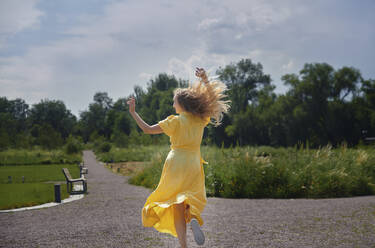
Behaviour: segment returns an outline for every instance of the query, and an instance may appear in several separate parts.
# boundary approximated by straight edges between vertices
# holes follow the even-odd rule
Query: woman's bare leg
[[[185,211],[185,207],[184,203],[180,203],[182,204],[178,204],[174,205],[174,218],[175,226],[179,242],[182,248],[187,248],[186,234],[186,230]]]

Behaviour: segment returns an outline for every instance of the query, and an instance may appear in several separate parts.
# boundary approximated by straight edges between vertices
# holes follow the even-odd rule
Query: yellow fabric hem
[[[142,218],[143,226],[148,227],[154,227],[158,231],[163,233],[167,233],[177,238],[177,235],[174,224],[173,211],[173,205],[178,204],[184,203],[186,207],[189,206],[185,211],[185,220],[188,225],[192,218],[196,218],[201,226],[204,223],[201,217],[200,212],[195,206],[191,204],[191,201],[187,195],[180,194],[178,198],[172,201],[164,202],[152,202],[145,205],[142,211]],[[168,218],[169,216],[171,223],[169,223],[168,227],[162,227],[161,224],[166,224],[162,222],[162,218]],[[162,208],[166,216],[158,216],[158,208]]]

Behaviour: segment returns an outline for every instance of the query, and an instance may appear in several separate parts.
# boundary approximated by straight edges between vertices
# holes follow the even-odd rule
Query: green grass
[[[79,177],[79,167],[75,164],[50,164],[48,165],[25,165],[27,166],[18,165],[0,166],[0,209],[9,209],[36,205],[54,201],[54,183],[45,183],[48,182],[58,181],[65,182],[61,184],[61,198],[63,199],[69,196],[66,191],[65,178],[62,172],[62,168],[68,168],[73,178]],[[12,179],[12,183],[8,183],[8,178],[10,175]],[[22,175],[25,179],[25,183],[22,183]]]
[[[45,182],[50,181],[65,181],[65,178],[62,172],[62,168],[68,168],[70,173],[74,179],[75,178],[79,177],[79,169],[78,165],[74,164],[53,164],[49,165],[42,165],[10,166],[0,166],[0,184],[8,184],[8,177],[11,176],[12,178],[12,183],[22,183],[22,176],[25,176],[25,183]]]
[[[54,201],[54,184],[48,183],[30,183],[20,184],[0,184],[0,210],[33,206],[38,205],[45,203]],[[61,185],[61,200],[69,197],[65,185]]]
[[[344,146],[336,149],[327,146],[320,149],[288,148],[256,147],[239,147],[226,149],[214,147],[202,147],[202,157],[210,163],[204,166],[206,178],[206,191],[209,196],[232,198],[310,198],[343,197],[366,195],[375,195],[375,154],[371,148],[350,149]],[[147,154],[144,161],[151,155],[151,165],[130,179],[130,183],[153,188],[157,186],[165,158],[168,152],[167,147],[152,147],[152,152]],[[141,154],[150,148],[137,148],[134,152]],[[126,158],[116,158],[120,160],[132,157],[130,150]]]
[[[67,154],[62,150],[54,150],[50,151],[38,149],[28,150],[23,149],[21,150],[9,149],[4,151],[0,152],[0,165],[18,165],[41,164],[61,164],[78,163],[82,161],[82,156],[80,153],[74,154]]]

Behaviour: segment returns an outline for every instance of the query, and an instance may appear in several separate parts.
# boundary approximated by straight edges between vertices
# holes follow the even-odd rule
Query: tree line
[[[222,146],[241,145],[292,146],[302,144],[316,147],[328,144],[337,145],[344,143],[353,146],[362,142],[364,135],[375,136],[375,80],[363,78],[359,70],[352,67],[344,67],[337,69],[326,63],[313,63],[305,64],[298,74],[287,74],[282,77],[282,81],[288,88],[284,94],[276,94],[270,75],[264,73],[262,65],[247,59],[242,59],[236,63],[232,63],[224,67],[220,67],[216,72],[220,80],[228,86],[227,96],[231,103],[231,111],[223,118],[223,124],[216,128],[210,125],[205,131],[204,143]],[[169,139],[163,135],[143,135],[129,115],[126,102],[130,96],[135,97],[137,110],[147,123],[154,124],[174,113],[173,104],[173,90],[177,87],[187,87],[189,83],[172,75],[161,73],[149,81],[146,89],[136,85],[132,94],[114,101],[106,92],[97,92],[87,110],[80,112],[79,118],[75,117],[62,101],[45,99],[38,103],[30,106],[22,99],[9,100],[5,97],[0,97],[0,150],[11,148],[28,148],[39,146],[48,149],[54,149],[71,142],[97,143],[110,142],[119,147],[124,147],[134,144],[165,144]]]

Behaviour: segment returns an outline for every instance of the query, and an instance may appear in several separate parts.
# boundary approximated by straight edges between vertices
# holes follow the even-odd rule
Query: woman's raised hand
[[[127,102],[127,103],[129,106],[129,112],[135,112],[135,101],[134,97],[131,97]]]
[[[197,66],[196,70],[195,75],[205,81],[206,79],[207,81],[207,76],[205,70],[202,68],[198,68]]]

